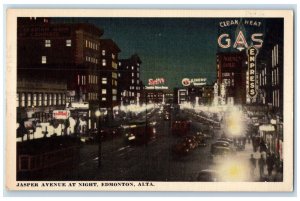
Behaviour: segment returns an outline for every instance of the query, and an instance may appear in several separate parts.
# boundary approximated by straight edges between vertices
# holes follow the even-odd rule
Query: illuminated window
[[[107,84],[107,79],[108,78],[104,77],[102,79],[102,84]]]
[[[134,79],[132,79],[132,84],[134,84]]]
[[[61,94],[58,94],[58,105],[61,105]]]
[[[45,40],[45,47],[51,47],[51,40]]]
[[[112,98],[113,101],[116,101],[117,99],[116,95],[115,97],[114,95]]]
[[[66,95],[64,94],[62,94],[62,104],[64,105],[66,102]]]
[[[52,100],[53,105],[56,105],[56,99],[57,101],[56,96],[57,98],[56,94],[53,94],[53,102]]]
[[[112,59],[115,59],[115,55],[113,53],[112,55]]]
[[[89,41],[85,40],[85,47],[88,47],[88,42]]]
[[[104,59],[102,59],[102,65],[105,66],[106,66],[106,60]]]
[[[15,94],[17,95],[16,98],[16,107],[19,107],[19,93]]]
[[[106,89],[102,89],[102,94],[106,94],[107,93]]]
[[[117,94],[117,90],[115,89],[113,89],[112,92],[112,94]]]
[[[21,107],[25,107],[25,94],[23,92],[21,95]]]
[[[48,96],[45,92],[44,97],[44,106],[47,106],[48,104]]]
[[[47,63],[47,59],[46,56],[42,56],[41,62],[42,64],[46,64]]]
[[[38,106],[42,106],[42,94],[40,94],[42,93],[38,94]]]
[[[134,73],[132,73],[132,77],[134,77]]]
[[[37,94],[33,94],[33,106],[37,106]]]
[[[106,97],[102,97],[101,101],[102,99],[102,101],[106,101]]]
[[[137,78],[139,78],[139,73],[137,73]]]
[[[66,45],[67,47],[71,47],[72,46],[72,42],[69,38],[67,41],[66,39]]]
[[[29,92],[27,95],[27,106],[30,107],[31,105],[31,94]]]
[[[132,70],[134,70],[134,66],[132,66]]]
[[[102,50],[102,56],[105,56],[106,52],[105,50]]]

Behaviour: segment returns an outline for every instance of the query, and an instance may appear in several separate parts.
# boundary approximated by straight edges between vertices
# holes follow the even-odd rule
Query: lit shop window
[[[19,107],[19,93],[17,93],[16,96],[16,107]]]
[[[21,107],[25,107],[25,94],[23,92],[21,95]]]
[[[45,47],[51,47],[51,40],[45,40]]]
[[[49,94],[49,105],[52,105],[52,94]]]
[[[102,94],[106,94],[107,93],[106,89],[102,89]]]
[[[42,56],[41,62],[42,64],[46,64],[47,63],[47,59],[46,56]]]
[[[106,52],[105,50],[102,50],[102,56],[105,56]]]
[[[27,95],[27,106],[30,107],[31,105],[31,94],[29,92]]]
[[[33,94],[33,106],[37,106],[37,94]]]
[[[53,94],[53,100],[52,98],[53,102],[53,105],[56,105],[56,102],[57,98],[56,100],[57,95],[55,94]]]
[[[106,97],[102,97],[101,101],[102,99],[102,101],[106,101]]]
[[[58,105],[61,105],[61,94],[58,94]]]
[[[66,45],[67,47],[71,47],[72,45],[72,41],[70,40],[66,40]]]
[[[117,99],[116,95],[115,97],[114,95],[112,98],[113,101],[116,101]]]
[[[104,58],[102,61],[102,66],[106,66],[106,60]]]
[[[44,106],[47,106],[48,100],[48,96],[45,92],[44,97]]]
[[[42,94],[38,94],[38,106],[41,106],[42,104]]]
[[[108,78],[104,77],[102,79],[102,84],[107,84],[107,79]]]

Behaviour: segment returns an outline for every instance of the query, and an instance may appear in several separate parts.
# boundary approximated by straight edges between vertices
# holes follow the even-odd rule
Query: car
[[[232,149],[229,143],[225,141],[217,141],[211,145],[211,154],[214,155],[224,155],[228,154],[232,152]]]
[[[217,141],[225,141],[231,144],[233,143],[233,140],[229,138],[223,137],[219,138],[218,137]]]
[[[206,182],[218,182],[219,180],[219,176],[217,171],[212,169],[204,169],[206,170],[201,170],[198,175],[197,177],[197,181]]]

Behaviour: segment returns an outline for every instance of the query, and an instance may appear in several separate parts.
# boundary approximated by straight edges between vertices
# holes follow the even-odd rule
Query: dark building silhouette
[[[140,103],[141,97],[141,93],[144,87],[141,81],[140,76],[140,66],[142,62],[138,55],[137,54],[133,55],[128,59],[123,59],[119,60],[119,68],[118,83],[119,83],[118,87],[118,91],[119,95],[118,95],[120,103],[124,105]]]
[[[94,111],[98,108],[98,72],[100,61],[100,37],[104,32],[91,24],[51,24],[47,18],[18,18],[17,39],[17,79],[21,84],[21,81],[25,83],[31,82],[37,85],[43,85],[48,90],[41,91],[38,100],[41,98],[42,107],[47,106],[55,101],[55,99],[63,99],[63,103],[67,102],[70,106],[74,102],[87,102],[89,105],[89,109],[83,116],[88,123],[89,127],[92,125]],[[67,90],[62,94],[52,95],[46,92],[52,88],[52,84],[45,84],[58,82],[66,84]],[[29,97],[34,102],[35,96],[33,91],[32,96],[25,94],[25,103],[29,103]],[[24,97],[19,95],[19,101],[22,103]]]

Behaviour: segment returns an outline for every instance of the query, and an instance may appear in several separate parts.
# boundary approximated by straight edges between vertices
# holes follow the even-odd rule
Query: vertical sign
[[[256,62],[256,58],[258,51],[254,46],[252,46],[247,50],[248,58],[248,79],[249,77],[248,82],[249,80],[248,86],[249,88],[248,92],[250,97],[253,98],[256,94]]]

